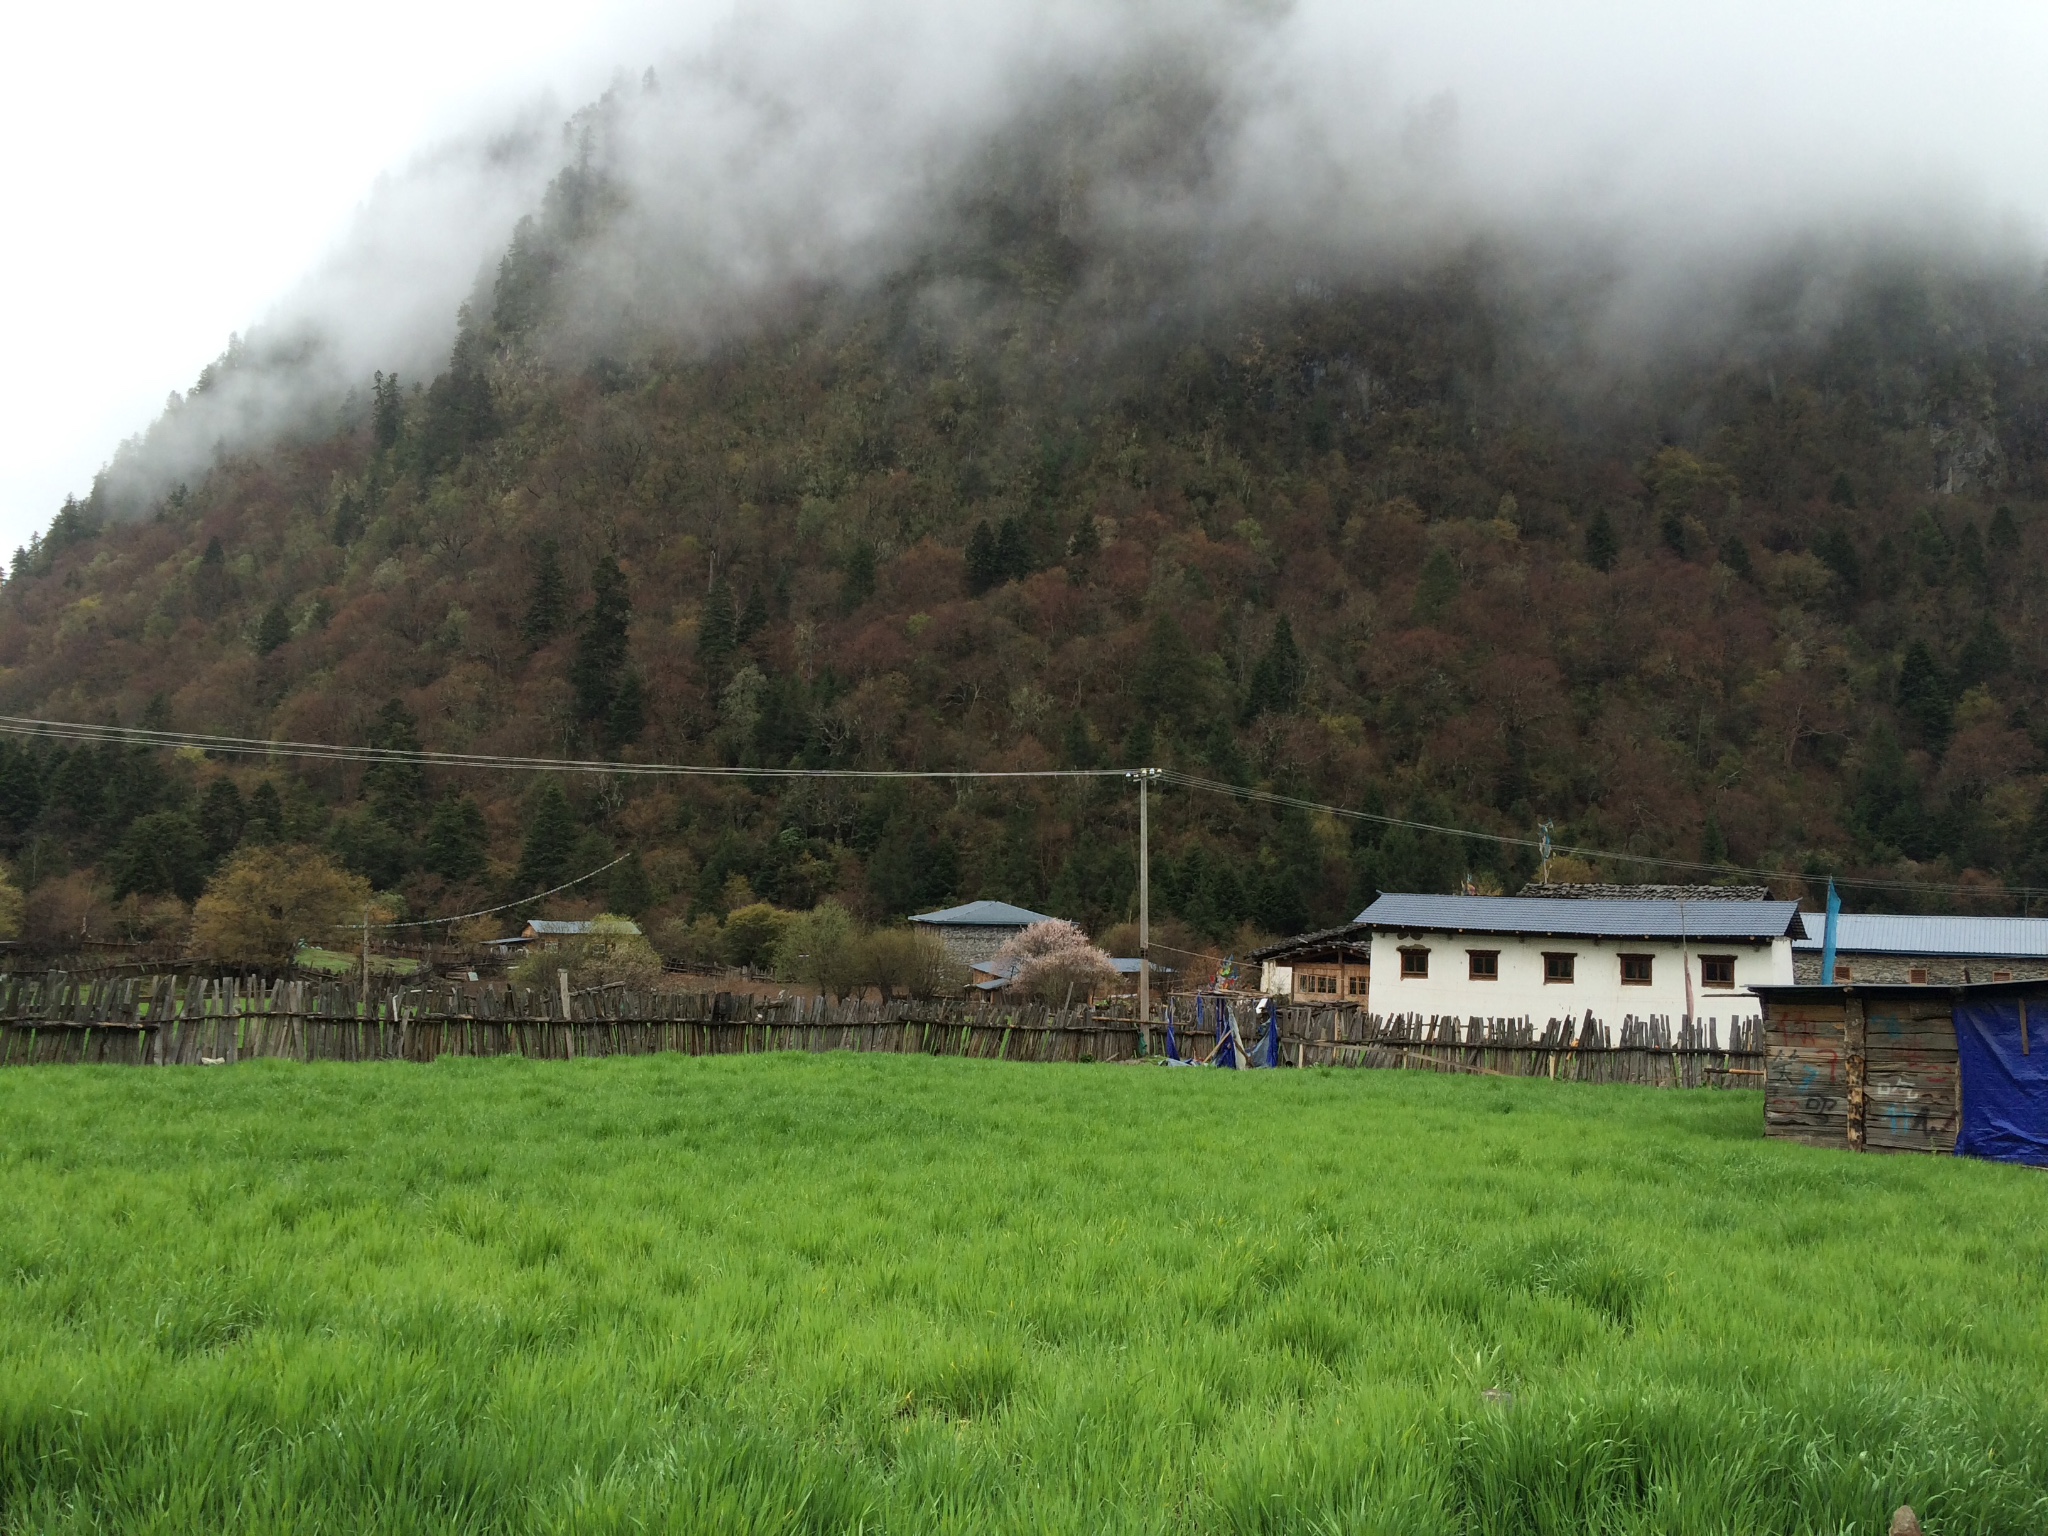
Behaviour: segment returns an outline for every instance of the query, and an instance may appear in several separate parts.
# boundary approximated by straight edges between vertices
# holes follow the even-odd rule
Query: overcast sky
[[[330,251],[377,179],[432,143],[550,94],[556,117],[591,97],[617,68],[638,72],[733,9],[714,0],[657,6],[646,0],[359,0],[344,8],[195,0],[176,6],[73,0],[14,14],[0,71],[0,138],[8,158],[9,236],[0,251],[0,550],[46,525],[67,492],[84,493],[109,453]],[[1478,197],[1561,199],[1581,195],[1594,207],[1728,208],[1730,225],[1761,210],[1786,217],[1831,204],[1971,210],[2037,243],[2048,214],[2048,6],[1987,0],[1429,0],[1303,0],[1277,62],[1323,92],[1372,89],[1417,107],[1450,92],[1468,183]],[[748,0],[783,29],[881,0]],[[1057,0],[958,0],[1008,11],[1018,37],[1037,29],[1036,7],[1072,18],[1094,9]],[[922,70],[945,72],[944,44],[964,27],[904,27]],[[943,0],[903,0],[928,17]]]

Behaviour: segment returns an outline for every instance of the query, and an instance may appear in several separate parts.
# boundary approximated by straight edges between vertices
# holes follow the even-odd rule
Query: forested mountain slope
[[[1162,764],[1341,804],[1524,835],[1549,818],[1563,841],[1690,860],[1943,881],[2048,882],[2039,775],[2048,726],[2036,589],[2048,453],[2048,309],[2037,277],[1906,258],[1789,259],[1753,277],[1720,327],[1600,352],[1584,330],[1603,280],[1480,242],[1337,282],[1271,273],[1222,293],[1185,282],[1200,261],[1105,247],[1029,169],[992,177],[883,279],[812,286],[710,342],[617,325],[595,346],[566,341],[578,250],[616,202],[600,163],[569,168],[471,303],[445,370],[432,379],[369,378],[328,423],[254,453],[225,456],[127,522],[99,497],[67,506],[0,595],[0,699],[9,713],[269,737],[724,764],[920,768]],[[749,893],[796,907],[833,893],[878,917],[988,895],[1104,923],[1132,907],[1134,803],[1123,785],[579,780],[562,808],[524,776],[253,763],[21,742],[0,748],[0,828],[22,884],[43,888],[45,921],[162,924],[239,838],[318,842],[423,913],[464,911],[639,849],[612,900],[657,916],[720,910]],[[1155,819],[1155,906],[1213,938],[1339,921],[1373,892],[1526,878],[1522,855],[1166,791]]]

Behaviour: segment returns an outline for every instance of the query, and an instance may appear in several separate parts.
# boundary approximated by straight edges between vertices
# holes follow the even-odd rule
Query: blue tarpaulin
[[[1962,1112],[1955,1154],[2048,1167],[2048,1042],[2041,1027],[2048,1022],[2048,998],[2007,998],[1964,1001],[1954,1007]]]

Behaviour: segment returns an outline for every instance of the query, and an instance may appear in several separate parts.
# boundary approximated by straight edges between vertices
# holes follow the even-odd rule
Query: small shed
[[[997,900],[979,900],[954,907],[912,916],[909,921],[936,935],[954,959],[971,966],[991,959],[1007,940],[1035,923],[1052,920],[1045,915]]]
[[[1766,1136],[1846,1149],[1959,1153],[2008,1161],[2048,1164],[2048,1045],[2035,1040],[2048,1013],[2048,983],[2018,981],[1950,987],[1910,984],[1761,986],[1755,989],[1764,1009]]]
[[[589,920],[555,920],[535,919],[528,922],[519,938],[526,946],[549,950],[557,949],[565,939],[587,936],[592,930],[593,922]],[[625,929],[635,935],[641,933],[637,925],[627,920],[617,920],[624,922]],[[507,945],[513,941],[501,941]]]
[[[1344,1003],[1361,1007],[1368,1006],[1371,970],[1372,931],[1369,925],[1356,921],[1334,928],[1303,934],[1252,952],[1248,958],[1261,964],[1260,991],[1270,995],[1286,996],[1309,1003]]]

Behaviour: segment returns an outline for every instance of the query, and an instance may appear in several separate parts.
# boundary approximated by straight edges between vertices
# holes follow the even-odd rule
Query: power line
[[[1167,770],[1136,770],[1124,768],[1009,770],[936,769],[932,770],[736,767],[432,751],[251,738],[0,715],[0,735],[157,748],[190,748],[213,753],[355,763],[401,762],[441,768],[653,777],[880,780],[1044,780],[1126,778],[1143,771],[1159,782],[1247,801],[1326,814],[1341,818],[1507,847],[1538,849],[1537,839],[1368,812]],[[1801,872],[1707,863],[1576,845],[1552,845],[1551,853],[1719,876],[1734,875],[1769,881],[1807,881],[1814,877]],[[1983,896],[1994,893],[2027,898],[2048,895],[2048,887],[1971,885],[1834,875],[1837,886],[1903,893]]]
[[[624,854],[601,866],[551,889],[493,907],[463,914],[427,919],[367,925],[374,930],[379,930],[439,926],[506,911],[529,904],[583,883],[623,862],[632,855]],[[336,927],[357,932],[362,924],[341,924]]]
[[[1258,803],[1328,814],[1340,818],[1511,847],[1537,849],[1542,846],[1537,839],[1449,826],[1358,810],[1170,771],[1157,775],[1160,782]],[[1573,845],[1551,845],[1551,857],[1563,854],[1612,862],[1624,862],[1719,876],[1736,875],[1767,881],[1811,881],[1815,876],[1799,872],[1707,863]],[[1833,874],[1837,886],[1898,892],[2034,897],[2048,893],[2046,888],[2001,884],[1997,886],[1889,880]]]

